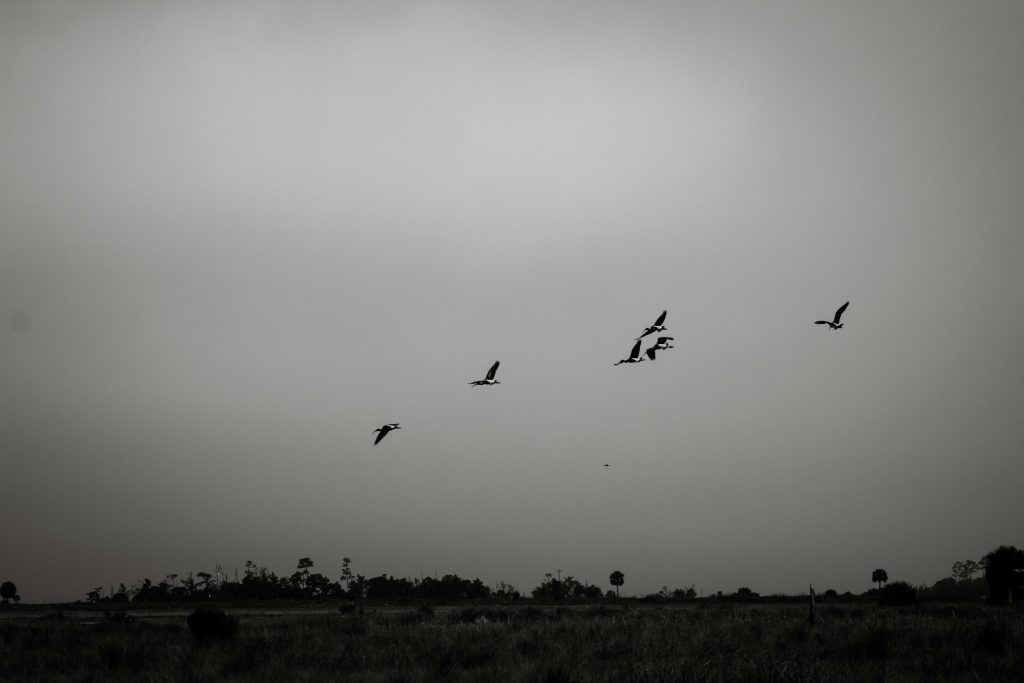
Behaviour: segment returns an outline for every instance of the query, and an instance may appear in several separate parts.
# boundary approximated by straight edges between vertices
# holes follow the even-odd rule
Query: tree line
[[[449,573],[440,578],[428,577],[418,579],[398,578],[384,574],[368,578],[352,571],[350,558],[343,558],[337,581],[315,570],[312,558],[299,558],[294,573],[280,576],[251,560],[246,562],[243,575],[229,579],[219,566],[216,572],[189,572],[183,575],[170,574],[156,584],[148,577],[127,587],[123,582],[116,589],[99,586],[86,593],[89,602],[132,602],[147,603],[207,600],[234,601],[261,600],[318,600],[325,599],[394,601],[399,600],[449,601],[518,600],[521,594],[505,582],[498,582],[493,588],[478,579],[466,579]]]
[[[563,580],[561,570],[546,574],[543,581],[525,596],[502,580],[491,586],[478,579],[466,579],[454,574],[416,579],[400,578],[385,574],[369,578],[352,571],[350,557],[343,558],[337,581],[316,571],[312,559],[299,558],[294,573],[280,576],[250,560],[245,563],[243,575],[229,578],[219,564],[214,572],[189,572],[183,575],[169,574],[157,584],[147,577],[131,585],[97,587],[85,594],[91,603],[114,602],[162,603],[191,601],[310,600],[333,599],[347,600],[453,602],[468,601],[516,601],[527,598],[544,602],[568,600],[587,601],[617,598],[625,577],[621,571],[611,572],[607,582],[616,589],[604,591],[599,586],[567,576]],[[875,569],[870,578],[877,586],[858,596],[829,589],[819,594],[819,598],[840,600],[877,597],[881,602],[906,603],[920,597],[932,599],[986,599],[993,604],[1007,604],[1024,596],[1024,551],[1004,544],[979,559],[953,563],[951,575],[929,586],[914,587],[904,582],[889,583],[887,570]],[[659,591],[640,596],[641,600],[657,602],[691,600],[698,596],[693,585],[687,588],[670,589],[664,585]],[[707,597],[717,600],[756,601],[762,597],[746,586],[731,594],[715,593]],[[5,581],[0,584],[0,605],[6,606],[21,601],[13,581]]]

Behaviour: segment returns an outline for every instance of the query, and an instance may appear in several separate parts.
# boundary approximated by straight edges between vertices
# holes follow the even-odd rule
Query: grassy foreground
[[[141,618],[132,623],[83,624],[70,617],[0,620],[0,681],[203,681],[222,680],[474,681],[1015,681],[1024,680],[1024,615],[1020,611],[972,606],[921,607],[896,610],[857,606],[819,606],[816,623],[809,627],[805,607],[783,605],[707,606],[672,608],[459,608],[448,611],[413,610],[403,613],[243,616],[234,638],[197,643],[181,617],[167,620]]]

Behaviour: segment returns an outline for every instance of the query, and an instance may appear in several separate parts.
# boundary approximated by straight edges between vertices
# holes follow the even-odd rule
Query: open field
[[[293,680],[411,681],[1011,681],[1024,679],[1024,615],[1018,610],[959,605],[893,609],[846,605],[819,606],[815,624],[809,627],[805,607],[794,605],[702,605],[678,607],[498,608],[406,609],[359,614],[241,611],[237,636],[200,642],[189,632],[182,614],[158,610],[128,623],[82,621],[73,613],[0,621],[0,681],[206,681],[223,679],[266,681]]]

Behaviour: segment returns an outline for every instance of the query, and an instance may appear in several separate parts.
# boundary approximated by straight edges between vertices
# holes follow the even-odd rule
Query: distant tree
[[[545,580],[531,591],[531,594],[534,599],[556,601],[561,600],[569,596],[571,588],[564,582],[559,579],[554,577],[551,573],[545,573]]]
[[[697,592],[692,584],[689,588],[676,588],[671,592],[670,597],[674,600],[679,600],[692,599],[697,596]]]
[[[917,594],[916,589],[907,582],[899,581],[887,584],[879,592],[879,604],[885,606],[901,606],[912,605],[916,602]]]
[[[500,579],[497,583],[494,593],[494,597],[500,599],[518,600],[521,596],[518,590],[517,590],[511,585]],[[600,597],[600,591],[598,591],[598,597]]]
[[[756,592],[752,591],[749,587],[740,587],[732,597],[738,600],[756,600],[761,596]]]
[[[619,597],[619,589],[624,583],[624,574],[620,571],[616,570],[610,574],[609,579],[611,585],[615,586],[616,590],[616,597]]]
[[[952,567],[952,577],[959,583],[970,581],[975,573],[983,570],[983,565],[973,560],[955,562]]]
[[[193,573],[190,571],[182,581],[182,585],[186,597],[191,597],[195,594],[197,587],[197,583],[193,577]]]
[[[204,596],[209,597],[213,575],[207,572],[197,572],[198,581],[196,587],[201,591]]]
[[[886,583],[888,581],[888,577],[887,572],[883,569],[877,569],[872,572],[872,582],[878,584],[879,591],[881,589],[882,583]]]
[[[17,597],[17,589],[15,584],[10,581],[4,581],[0,586],[0,597],[5,605],[10,603],[11,600]]]
[[[291,578],[292,584],[300,593],[304,594],[308,593],[307,587],[310,570],[314,565],[313,561],[309,557],[305,557],[298,560],[296,573]]]
[[[104,587],[100,586],[86,593],[89,602],[94,603],[98,603],[101,599],[103,588]]]
[[[353,575],[352,571],[350,567],[351,563],[351,559],[348,557],[343,557],[342,562],[342,568],[339,582],[344,582],[346,591],[348,591],[350,582],[352,581]]]
[[[1020,596],[1024,589],[1024,551],[1012,546],[1003,545],[984,556],[983,560],[985,580],[989,587],[989,603],[994,604],[1008,604],[1012,602],[1014,595]]]
[[[131,593],[124,583],[119,583],[117,591],[111,593],[110,598],[111,602],[127,602],[132,598]]]

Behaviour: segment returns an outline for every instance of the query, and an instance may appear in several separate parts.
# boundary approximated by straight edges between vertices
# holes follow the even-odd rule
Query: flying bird
[[[636,339],[639,339],[654,332],[658,332],[668,330],[663,324],[667,316],[667,311],[665,309],[652,326],[645,328],[644,332]]]
[[[815,324],[822,325],[829,325],[830,330],[835,330],[840,329],[844,326],[840,322],[840,318],[849,305],[849,300],[840,307],[837,310],[832,321],[821,320],[815,321]]]
[[[655,345],[647,349],[645,353],[652,361],[655,360],[656,351],[672,348],[676,348],[668,342],[674,339],[673,337],[659,337]]]
[[[644,360],[641,356],[640,349],[642,342],[638,339],[633,347],[629,358],[620,360],[613,365],[617,365],[623,363],[633,363],[640,362]]]
[[[500,383],[500,381],[494,379],[495,375],[501,361],[495,361],[487,373],[485,379],[471,382],[468,384],[477,386],[486,385],[492,385]]]
[[[391,424],[386,424],[379,428],[372,431],[379,432],[374,442],[374,445],[377,445],[390,431],[400,429],[399,423],[389,423]]]

